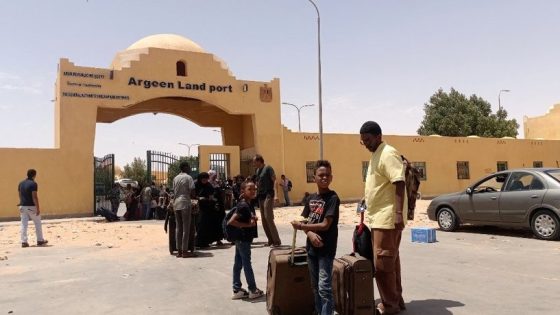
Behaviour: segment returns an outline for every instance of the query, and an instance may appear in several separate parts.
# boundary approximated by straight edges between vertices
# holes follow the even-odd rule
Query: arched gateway
[[[280,120],[279,79],[263,82],[239,80],[232,75],[225,63],[215,56],[206,52],[197,44],[181,36],[167,34],[150,36],[140,40],[116,55],[109,69],[76,66],[67,59],[60,59],[55,91],[55,149],[20,149],[5,151],[20,163],[10,165],[9,180],[3,179],[6,186],[2,191],[0,217],[18,217],[14,207],[18,203],[14,188],[19,178],[24,177],[27,168],[37,168],[42,207],[47,215],[88,215],[92,213],[93,198],[93,155],[96,123],[110,123],[125,117],[142,113],[167,113],[185,118],[201,126],[221,128],[223,147],[204,146],[200,148],[201,157],[214,153],[230,153],[232,173],[238,174],[240,156],[249,156],[258,151],[266,157],[268,163],[279,166],[283,164],[280,139],[283,131]],[[200,168],[208,167],[202,157]]]

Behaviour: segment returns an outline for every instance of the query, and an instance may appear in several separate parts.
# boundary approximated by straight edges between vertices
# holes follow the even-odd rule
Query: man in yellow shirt
[[[374,262],[376,269],[376,280],[382,303],[377,306],[377,314],[395,314],[405,309],[402,293],[399,249],[402,232],[406,223],[408,209],[405,188],[405,170],[401,155],[396,149],[383,142],[381,128],[376,122],[368,121],[362,125],[360,132],[361,143],[372,153],[367,173],[365,188],[365,199],[367,207],[367,220],[372,230],[372,242],[374,254]]]

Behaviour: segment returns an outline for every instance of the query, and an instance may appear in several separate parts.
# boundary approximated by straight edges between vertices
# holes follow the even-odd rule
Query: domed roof
[[[157,34],[155,35],[148,36],[141,39],[129,46],[126,50],[132,50],[148,48],[156,48],[178,50],[194,52],[198,52],[205,53],[204,49],[196,43],[184,37],[178,35],[172,34]]]

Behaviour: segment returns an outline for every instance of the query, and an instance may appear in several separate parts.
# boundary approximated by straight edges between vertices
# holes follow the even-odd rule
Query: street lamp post
[[[320,15],[319,10],[317,6],[313,0],[308,0],[314,7],[316,11],[317,15],[317,36],[318,58],[318,87],[319,99],[318,103],[319,111],[319,127],[320,149],[320,159],[323,160],[323,135],[322,112],[322,90],[321,67],[321,56],[320,33]]]
[[[282,104],[292,106],[297,109],[298,115],[298,131],[301,132],[301,128],[300,113],[301,109],[305,107],[309,107],[314,106],[314,104],[310,104],[304,105],[298,107],[297,105],[290,103],[286,102],[282,102]]]
[[[508,89],[503,89],[499,91],[498,99],[499,103],[499,111],[503,110],[502,109],[501,104],[501,93],[504,92],[510,92],[510,90]]]
[[[187,146],[188,148],[188,155],[190,158],[191,154],[191,147],[198,146],[201,144],[193,144],[177,143],[180,145]]]

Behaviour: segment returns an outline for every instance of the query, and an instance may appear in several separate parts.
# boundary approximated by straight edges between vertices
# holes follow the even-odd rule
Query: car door
[[[503,173],[494,174],[484,179],[470,188],[470,193],[464,194],[461,199],[462,217],[463,221],[478,221],[497,222],[500,220],[499,205],[500,196],[502,192],[502,188],[507,178],[508,174],[507,172],[501,172]]]
[[[541,204],[546,191],[544,181],[536,174],[524,171],[512,172],[510,179],[507,183],[500,199],[500,222],[518,223],[522,222],[526,219],[527,211]]]

